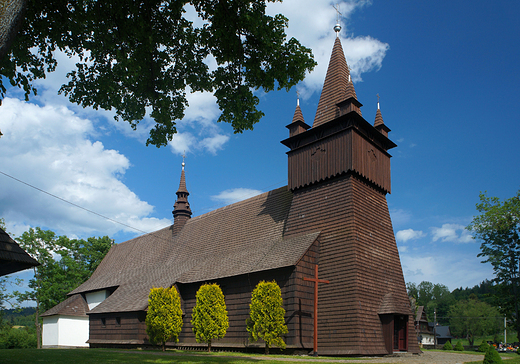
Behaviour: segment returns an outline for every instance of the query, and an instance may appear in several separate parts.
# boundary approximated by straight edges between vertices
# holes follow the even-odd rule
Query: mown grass
[[[520,364],[520,355],[519,355],[515,353],[500,353],[500,357],[502,358],[504,364]],[[484,362],[482,361],[476,361],[472,362],[467,362],[464,364],[481,364]],[[462,352],[465,353],[469,353],[467,352]]]
[[[281,355],[266,356],[265,359],[258,359],[259,354],[225,353],[217,353],[168,351],[164,353],[160,351],[121,350],[99,349],[45,349],[41,350],[33,349],[6,349],[0,351],[0,364],[36,363],[41,364],[120,364],[148,363],[159,364],[167,364],[171,363],[180,364],[214,364],[252,364],[256,363],[269,364],[292,363],[295,356]],[[316,364],[333,363],[339,359],[348,359],[346,358],[303,357],[297,356],[298,359],[306,359],[309,363]]]

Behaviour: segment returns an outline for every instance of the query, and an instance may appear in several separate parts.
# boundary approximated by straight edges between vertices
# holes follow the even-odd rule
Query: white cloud
[[[223,191],[217,195],[211,197],[211,199],[222,202],[226,204],[230,204],[244,200],[253,197],[262,193],[262,191],[252,189],[242,188],[234,188],[236,189],[231,189]]]
[[[474,241],[470,234],[463,225],[455,224],[443,224],[442,227],[432,227],[431,229],[433,237],[433,242],[440,240],[443,242],[468,243]]]
[[[390,212],[392,221],[394,227],[403,225],[408,223],[411,219],[412,215],[408,212],[401,209],[392,209]]]
[[[218,134],[211,137],[206,138],[201,141],[200,144],[203,147],[208,151],[213,154],[216,154],[217,151],[222,149],[224,144],[229,140],[229,136],[225,135]]]
[[[445,253],[441,255],[429,254],[425,256],[420,253],[415,255],[400,250],[400,255],[402,267],[406,282],[413,282],[417,284],[423,281],[428,281],[434,283],[441,283],[447,285],[450,290],[460,287],[473,287],[476,283],[480,282],[493,276],[492,267],[488,264],[481,264],[474,254],[456,253],[458,254],[447,254]]]
[[[267,8],[270,15],[282,13],[289,19],[289,27],[287,31],[288,38],[294,37],[299,40],[301,44],[312,49],[315,59],[318,64],[312,73],[308,74],[306,78],[298,87],[303,99],[309,98],[314,92],[320,92],[326,72],[335,36],[333,27],[336,22],[337,14],[331,3],[324,6],[323,2],[312,0],[286,0],[281,3],[270,3]],[[363,73],[380,69],[384,58],[389,48],[389,45],[369,36],[363,35],[353,36],[349,30],[349,19],[355,11],[371,3],[371,1],[359,0],[361,1],[351,0],[338,2],[341,14],[340,21],[342,28],[340,36],[347,61],[352,70],[353,82],[361,81]]]
[[[0,117],[3,135],[0,145],[0,171],[49,193],[47,194],[6,176],[1,174],[0,205],[0,216],[5,218],[13,233],[19,234],[26,229],[28,224],[50,227],[60,234],[72,235],[94,234],[113,234],[121,230],[136,232],[128,227],[120,225],[84,210],[87,209],[130,226],[134,226],[146,231],[169,225],[170,221],[166,219],[161,220],[148,217],[153,211],[153,206],[140,199],[120,180],[130,166],[129,160],[117,151],[105,149],[101,142],[89,140],[95,128],[90,120],[75,115],[71,110],[61,106],[39,106],[6,97],[0,110]],[[51,194],[83,208],[79,208],[49,195]]]
[[[407,229],[405,230],[401,230],[396,233],[396,240],[399,242],[406,242],[410,240],[415,240],[426,236],[426,234],[421,231],[416,231],[412,229]]]

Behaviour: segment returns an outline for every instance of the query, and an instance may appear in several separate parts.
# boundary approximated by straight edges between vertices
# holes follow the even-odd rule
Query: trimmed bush
[[[246,321],[246,327],[250,337],[250,341],[254,342],[260,339],[264,340],[265,344],[265,353],[269,355],[269,348],[273,346],[277,346],[282,349],[285,349],[286,345],[282,337],[283,335],[288,333],[288,329],[285,323],[285,311],[283,307],[283,303],[280,286],[274,281],[270,282],[260,281],[252,293],[252,297],[250,307],[250,316]]]
[[[484,339],[480,345],[479,344],[478,351],[481,352],[485,352],[483,353],[487,352],[487,351],[489,347],[489,345]]]
[[[459,351],[464,351],[464,348],[461,341],[458,341],[454,348],[454,350]]]
[[[164,352],[165,350],[165,343],[171,340],[178,342],[178,337],[181,331],[183,323],[182,316],[182,312],[180,298],[175,286],[169,288],[151,288],[148,301],[148,309],[145,321],[146,323],[146,332],[151,343],[161,345]]]
[[[485,355],[483,362],[483,364],[495,364],[502,363],[502,359],[500,358],[499,354],[495,349],[493,346],[489,346],[489,347]]]
[[[196,337],[197,343],[204,342],[208,344],[208,352],[211,352],[211,344],[214,339],[220,339],[224,337],[229,326],[228,314],[226,308],[225,299],[222,291],[219,285],[215,284],[203,284],[196,293],[196,304],[192,312],[192,318],[191,322],[193,326],[192,329]]]
[[[453,350],[453,347],[450,341],[448,341],[444,344],[443,349],[444,350]]]

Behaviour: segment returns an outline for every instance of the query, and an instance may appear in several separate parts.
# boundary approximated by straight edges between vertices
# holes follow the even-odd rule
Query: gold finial
[[[185,156],[186,158],[185,150],[182,156],[183,160],[182,165],[182,170],[184,170],[185,164]]]

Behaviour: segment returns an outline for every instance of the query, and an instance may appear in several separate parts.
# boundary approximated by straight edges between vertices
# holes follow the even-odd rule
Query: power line
[[[1,171],[0,173],[14,180],[23,184],[39,191],[64,202],[88,212],[103,218],[107,220],[124,226],[139,232],[147,234],[149,233],[129,225],[113,219],[91,210],[76,204],[58,196],[48,192],[42,189],[21,180]]]

